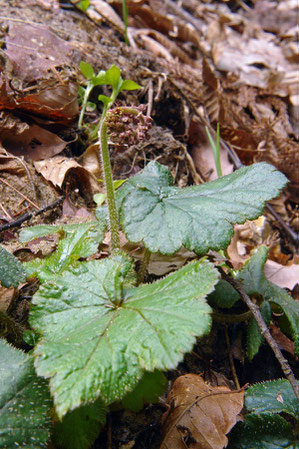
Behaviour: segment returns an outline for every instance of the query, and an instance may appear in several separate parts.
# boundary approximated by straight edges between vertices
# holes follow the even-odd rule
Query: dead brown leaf
[[[23,80],[29,82],[35,82],[39,79],[44,77],[49,70],[51,71],[53,67],[64,65],[72,61],[70,56],[73,50],[72,46],[66,41],[60,38],[50,30],[46,25],[40,24],[32,24],[17,22],[10,23],[8,35],[5,37],[6,48],[5,52],[13,66],[14,75]]]
[[[279,286],[283,288],[289,288],[291,291],[298,281],[299,277],[299,265],[294,264],[287,266],[282,265],[272,260],[268,260],[265,265],[265,274],[268,280]]]
[[[17,117],[6,111],[2,111],[0,114],[0,142],[7,151],[16,156],[23,156],[27,160],[40,160],[49,158],[61,152],[66,147],[67,143],[55,134],[34,124],[30,125],[22,121]]]
[[[275,340],[281,350],[288,352],[293,358],[295,354],[295,347],[294,342],[289,339],[280,329],[279,327],[271,323],[270,327],[270,331],[272,336]]]
[[[65,179],[68,174],[72,175],[73,173],[76,180],[77,185],[82,185],[85,191],[93,192],[99,191],[99,184],[92,175],[79,164],[74,160],[61,156],[56,156],[52,158],[44,161],[37,161],[33,163],[38,173],[40,173],[46,180],[51,182],[55,187],[61,188]]]
[[[77,83],[67,83],[55,86],[49,86],[40,90],[39,92],[31,94],[22,94],[17,90],[13,90],[9,85],[9,80],[1,73],[0,82],[0,110],[5,109],[22,111],[27,113],[34,114],[54,120],[57,122],[66,123],[74,119],[78,113],[77,90]]]
[[[7,312],[14,300],[16,295],[16,289],[13,287],[6,288],[0,285],[0,311],[6,313],[8,313]]]
[[[231,391],[226,387],[213,387],[204,382],[201,376],[194,374],[187,374],[178,378],[174,383],[173,387],[167,398],[167,402],[170,408],[166,413],[163,424],[163,431],[164,437],[160,449],[184,449],[187,447],[191,449],[221,449],[227,445],[228,440],[226,435],[240,418],[238,416],[243,407],[244,395],[244,391]]]
[[[100,152],[98,144],[91,144],[85,151],[79,159],[79,161],[83,167],[87,170],[97,178],[100,178],[102,172],[100,164],[99,156]]]

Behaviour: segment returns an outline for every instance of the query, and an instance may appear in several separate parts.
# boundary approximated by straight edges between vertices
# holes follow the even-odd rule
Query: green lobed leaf
[[[31,326],[43,337],[34,350],[36,368],[39,375],[50,378],[50,388],[53,395],[57,413],[61,417],[70,410],[101,397],[105,402],[110,403],[121,399],[134,388],[145,371],[173,369],[182,360],[184,353],[191,350],[197,336],[207,333],[211,325],[210,308],[203,298],[210,292],[217,281],[218,273],[212,265],[204,259],[185,266],[176,272],[152,284],[131,288],[132,282],[131,263],[122,256],[115,256],[101,261],[92,261],[80,264],[75,268],[65,271],[63,276],[42,286],[34,296],[30,320]]]
[[[78,408],[64,416],[62,422],[57,422],[54,427],[53,436],[54,442],[59,449],[88,449],[94,442],[105,423],[108,410],[102,401],[98,400],[91,404]]]
[[[49,435],[50,420],[48,414],[51,404],[48,386],[46,381],[36,376],[33,364],[33,359],[21,351],[14,348],[8,344],[2,339],[0,339],[0,361],[1,359],[0,372],[0,448],[7,449],[14,449],[17,447],[34,449],[45,448]]]
[[[122,406],[127,409],[137,412],[143,408],[145,403],[154,403],[159,401],[159,397],[163,395],[167,387],[168,381],[164,374],[160,371],[157,370],[153,372],[146,372],[142,378],[132,392],[128,393],[122,400]]]
[[[269,281],[267,279],[264,273],[264,265],[267,259],[268,251],[269,251],[265,246],[261,246],[255,254],[248,260],[243,268],[236,277],[242,284],[247,294],[261,297],[270,302],[272,306],[278,306],[279,310],[284,313],[289,323],[290,334],[295,341],[299,332],[299,307],[294,299],[283,289]]]
[[[135,82],[131,80],[123,80],[120,89],[120,91],[125,90],[136,90],[141,89],[141,86],[139,85]]]
[[[67,225],[63,227],[66,231],[67,237],[59,241],[57,249],[51,254],[43,259],[37,258],[29,262],[24,264],[28,275],[36,277],[42,282],[52,278],[60,274],[79,259],[88,257],[97,252],[99,243],[101,243],[104,237],[104,224],[100,222],[94,221],[92,222],[84,223],[73,225]],[[28,239],[30,229],[26,235]],[[31,229],[31,236],[34,231],[35,230]]]
[[[173,186],[173,179],[168,168],[160,165],[156,162],[150,162],[143,171],[129,179],[117,192],[118,205],[121,225],[128,239],[133,242],[142,242],[152,252],[159,252],[163,254],[174,254],[182,245],[198,254],[204,254],[210,249],[218,250],[227,248],[233,233],[233,224],[242,223],[248,219],[256,219],[262,212],[266,201],[278,195],[287,181],[286,177],[269,164],[261,163],[242,168],[233,173],[206,184],[182,189]]]
[[[0,281],[3,286],[8,288],[8,287],[12,286],[16,288],[18,284],[26,279],[26,274],[24,269],[20,261],[4,248],[0,244]]]
[[[261,332],[260,328],[255,319],[251,317],[248,324],[247,335],[247,351],[248,359],[251,361],[256,354],[258,353],[260,346],[264,341],[264,337]],[[266,325],[268,326],[270,322],[272,314],[271,307],[268,301],[264,301],[260,308],[261,314],[263,318]]]
[[[90,64],[83,61],[80,61],[80,69],[81,73],[85,76],[86,79],[90,80],[95,75],[94,72],[93,68]]]
[[[287,379],[280,379],[272,381],[268,381],[252,385],[246,390],[245,399],[245,404],[247,409],[255,414],[268,413],[278,413],[285,412],[297,418],[299,417],[299,404],[291,385]]]
[[[208,297],[208,303],[212,306],[210,307],[230,308],[240,299],[240,295],[227,281],[220,279],[218,283],[216,284],[215,289]]]
[[[296,449],[296,443],[292,434],[292,430],[291,425],[278,415],[250,415],[252,414],[246,416],[244,423],[238,423],[229,435],[229,442],[228,449]]]

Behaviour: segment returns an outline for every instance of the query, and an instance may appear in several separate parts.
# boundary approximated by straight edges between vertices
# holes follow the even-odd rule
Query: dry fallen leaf
[[[240,419],[239,414],[243,408],[244,394],[244,390],[232,391],[225,387],[213,387],[204,382],[201,376],[194,374],[188,374],[178,378],[174,383],[173,387],[167,398],[169,409],[164,417],[163,430],[164,437],[160,449],[184,449],[187,447],[191,449],[221,449],[227,445],[228,440],[226,435],[236,423]]]
[[[283,288],[289,288],[291,291],[298,281],[299,277],[299,265],[294,264],[287,266],[282,265],[272,260],[268,260],[265,265],[265,274],[268,280],[279,286]]]
[[[0,128],[0,140],[3,146],[7,151],[16,156],[24,156],[25,160],[30,160],[35,161],[49,158],[63,151],[67,143],[60,138],[55,134],[35,124],[29,125],[20,133],[8,133],[8,128],[5,129],[1,123]],[[10,114],[12,127],[15,128],[13,123],[14,119],[14,115]]]
[[[4,287],[0,284],[0,312],[7,313],[7,312],[14,300],[16,296],[16,290],[13,286],[8,288]]]
[[[46,180],[51,182],[56,187],[61,188],[63,183],[65,179],[68,174],[74,174],[74,177],[78,185],[83,185],[85,191],[96,193],[95,192],[99,191],[99,184],[91,174],[74,160],[61,156],[56,156],[52,158],[44,161],[37,161],[33,163],[38,173],[40,173]]]
[[[294,342],[287,337],[280,329],[279,327],[272,323],[270,326],[270,331],[272,336],[278,345],[279,349],[288,352],[293,358],[295,355],[295,346]]]

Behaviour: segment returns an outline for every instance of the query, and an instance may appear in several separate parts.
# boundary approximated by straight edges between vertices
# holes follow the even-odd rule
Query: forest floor
[[[96,71],[106,70],[113,64],[120,68],[123,78],[135,80],[143,89],[120,94],[120,104],[144,104],[154,123],[147,139],[120,152],[111,146],[112,167],[115,179],[124,179],[137,173],[150,161],[155,160],[169,167],[179,187],[211,181],[217,177],[213,155],[206,132],[206,126],[214,137],[219,122],[221,139],[221,164],[224,175],[241,166],[263,161],[268,161],[288,177],[289,185],[259,220],[236,227],[228,252],[233,267],[238,270],[250,256],[251,251],[264,244],[271,248],[264,272],[271,281],[288,290],[294,299],[298,300],[298,256],[296,252],[296,236],[299,228],[298,203],[299,196],[298,95],[296,32],[296,0],[233,0],[227,1],[205,0],[127,0],[129,10],[128,31],[129,46],[125,44],[121,0],[91,1],[85,14],[74,1],[40,0],[1,1],[0,27],[2,46],[1,54],[0,127],[0,219],[1,243],[23,262],[53,250],[56,243],[44,248],[32,244],[22,245],[17,238],[21,227],[38,224],[79,222],[89,218],[95,209],[94,194],[103,192],[97,144],[88,141],[83,129],[78,129],[78,85],[85,82],[79,69],[80,61],[88,62]],[[216,323],[210,335],[200,341],[174,372],[168,373],[169,384],[181,374],[191,373],[200,374],[209,382],[217,381],[233,386],[230,353],[241,385],[283,376],[280,368],[270,349],[265,344],[252,362],[247,361],[242,324],[230,326],[228,333],[223,325]],[[93,449],[157,449],[160,441],[160,421],[166,407],[162,404],[149,405],[137,413],[122,410],[111,412],[105,428],[94,445]],[[0,299],[1,310],[7,309],[26,328],[29,305],[25,286],[18,294],[13,288]],[[148,273],[154,277],[161,276],[182,265],[189,257],[184,250],[172,258],[171,265],[162,255],[152,258]],[[271,331],[292,365],[296,362],[293,343],[273,324]],[[96,110],[86,112],[85,123],[94,123],[100,118],[100,104]],[[110,94],[106,87],[98,86],[93,92],[91,101],[95,101],[99,93]],[[103,257],[109,250],[109,238],[101,250]],[[136,246],[129,251],[138,258],[141,249]]]

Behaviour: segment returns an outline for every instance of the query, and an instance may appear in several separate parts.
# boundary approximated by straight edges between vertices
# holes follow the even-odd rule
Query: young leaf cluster
[[[141,86],[129,79],[125,80],[121,77],[121,73],[119,68],[113,65],[106,71],[102,70],[97,74],[95,74],[93,67],[89,64],[81,60],[80,67],[81,72],[87,80],[87,84],[85,88],[81,88],[79,92],[82,98],[82,104],[78,123],[78,127],[81,128],[82,126],[84,114],[88,106],[94,108],[96,108],[94,104],[87,102],[94,87],[101,85],[106,85],[112,87],[112,92],[110,97],[100,94],[97,99],[104,104],[104,109],[102,116],[104,117],[106,112],[113,104],[120,92],[124,90],[133,90],[140,89]],[[94,136],[97,137],[98,126],[94,132]]]

